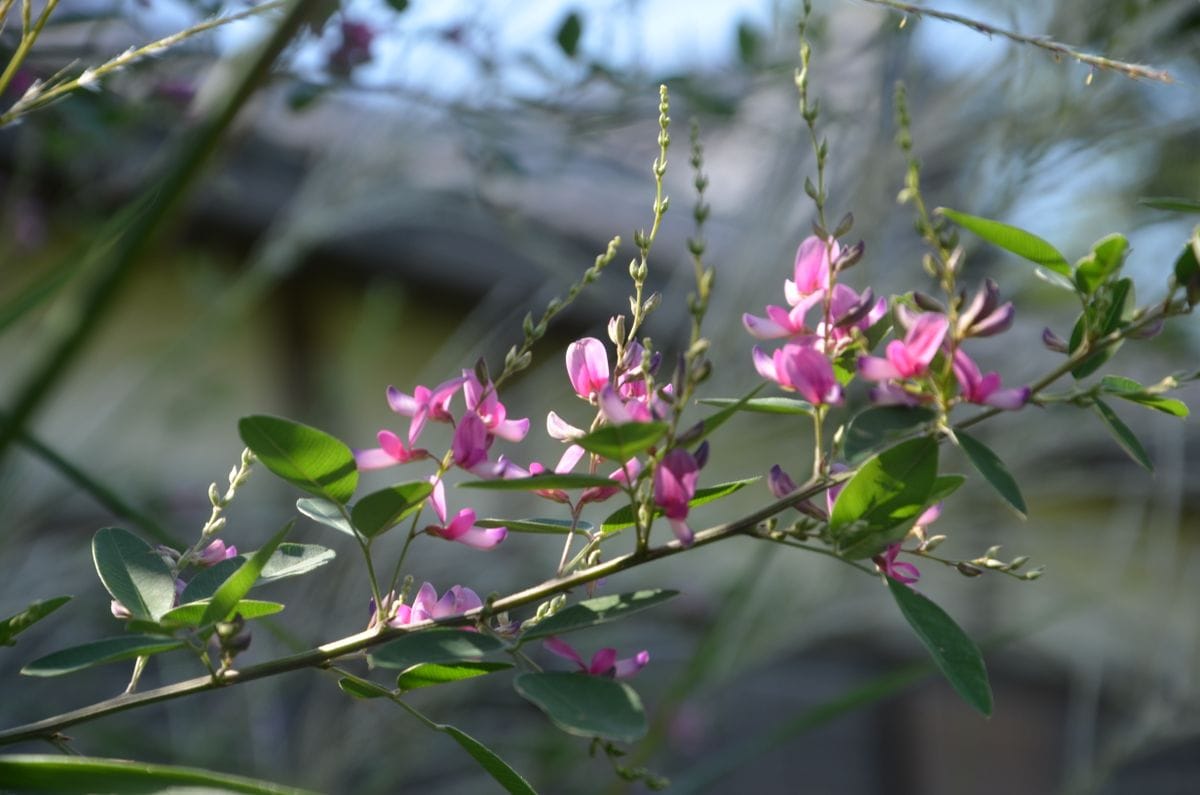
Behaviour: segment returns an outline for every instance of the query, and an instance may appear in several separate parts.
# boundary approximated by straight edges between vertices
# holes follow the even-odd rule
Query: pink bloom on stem
[[[760,317],[747,313],[743,314],[743,326],[754,337],[765,340],[782,338],[810,336],[815,332],[807,324],[806,316],[812,308],[821,304],[823,300],[823,292],[819,292],[809,295],[801,296],[790,310],[774,305],[766,305],[766,317]]]
[[[476,514],[472,509],[466,508],[459,511],[452,520],[447,521],[444,483],[439,479],[434,482],[434,487],[429,499],[441,525],[428,525],[424,531],[430,535],[457,542],[476,549],[487,550],[493,548],[505,540],[508,532],[506,528],[486,528],[475,526]]]
[[[795,306],[805,297],[828,289],[830,281],[831,263],[840,257],[840,246],[836,240],[827,242],[816,236],[809,236],[800,245],[797,251],[794,267],[794,279],[785,280],[785,295],[789,305]]]
[[[409,445],[414,445],[427,420],[451,422],[453,418],[448,406],[453,396],[465,380],[460,376],[444,382],[431,390],[427,387],[418,385],[411,396],[401,392],[393,386],[389,386],[387,392],[387,400],[393,411],[412,418],[409,429],[408,438]]]
[[[837,405],[843,401],[843,391],[835,376],[831,363],[828,358],[813,348],[794,344],[788,344],[777,350],[769,357],[756,346],[752,354],[755,366],[760,375],[779,384],[782,388],[798,392],[806,400],[815,405]]]
[[[585,663],[579,653],[570,645],[556,637],[551,637],[543,641],[544,648],[560,657],[574,662],[584,673],[594,676],[603,676],[615,678],[629,678],[641,670],[649,661],[649,653],[645,650],[639,652],[632,657],[620,660],[616,659],[617,651],[613,648],[604,648],[596,652],[589,663]]]
[[[644,402],[636,399],[623,400],[616,390],[609,384],[605,384],[598,393],[598,397],[600,410],[606,421],[615,425],[625,424],[633,422],[651,422],[654,418],[650,409]]]
[[[654,472],[654,501],[663,511],[668,520],[675,535],[684,546],[692,545],[694,534],[686,522],[689,509],[688,503],[694,497],[698,480],[700,467],[693,455],[682,448],[674,448],[667,453],[659,463]]]
[[[866,380],[877,381],[913,378],[924,374],[937,353],[948,330],[948,319],[940,313],[926,312],[916,316],[909,327],[903,341],[893,339],[884,350],[886,358],[863,356],[858,359],[858,371]]]
[[[226,546],[222,540],[218,539],[212,542],[199,552],[195,559],[196,563],[201,566],[207,567],[212,566],[224,560],[236,557],[238,553],[235,546]]]
[[[569,345],[566,352],[566,363],[569,379],[578,396],[586,400],[591,400],[609,381],[609,368],[606,349],[602,341],[592,337],[585,337]]]
[[[605,501],[616,494],[621,488],[617,486],[593,486],[583,490],[580,499],[580,505]],[[628,460],[623,467],[613,471],[608,477],[613,480],[628,485],[630,479],[636,479],[642,468],[641,461],[635,457]]]
[[[472,370],[463,370],[463,389],[468,411],[474,412],[483,421],[488,433],[513,442],[520,442],[526,435],[529,428],[529,418],[517,420],[507,419],[505,406],[499,401],[494,384],[482,385]]]
[[[387,620],[388,625],[398,627],[433,620],[440,620],[460,615],[474,609],[482,607],[483,603],[479,596],[471,589],[458,585],[453,586],[439,599],[433,586],[426,581],[418,591],[411,605],[398,604],[385,612],[390,614]]]
[[[999,304],[999,287],[995,281],[988,278],[969,304],[958,317],[957,331],[959,338],[991,336],[1003,332],[1011,326],[1014,315],[1014,309],[1012,303]]]
[[[477,414],[469,413],[463,417],[455,429],[451,447],[453,459],[456,465],[463,469],[478,474],[482,471],[490,472],[484,465],[489,463],[488,454],[492,439],[483,420]]]
[[[901,543],[895,543],[888,546],[884,552],[873,557],[872,560],[885,575],[903,584],[910,585],[917,582],[920,577],[920,573],[916,566],[910,563],[898,561],[897,557],[901,550]]]
[[[983,375],[977,365],[961,348],[955,350],[953,361],[953,371],[960,385],[962,397],[969,402],[1007,410],[1016,410],[1022,408],[1028,401],[1031,395],[1031,390],[1028,386],[1019,388],[1001,389],[1001,377],[993,371]]]
[[[380,469],[428,457],[428,452],[423,449],[413,449],[406,447],[396,434],[387,430],[382,430],[376,435],[380,447],[353,451],[357,467],[361,471]]]

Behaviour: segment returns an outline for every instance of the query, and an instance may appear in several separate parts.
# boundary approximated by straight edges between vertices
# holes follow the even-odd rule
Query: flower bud
[[[1047,326],[1042,333],[1042,341],[1045,347],[1049,350],[1065,354],[1069,353],[1069,348],[1068,343],[1057,335]]]
[[[959,572],[961,574],[967,577],[976,577],[982,575],[982,570],[970,563],[964,561],[956,564],[955,567]]]
[[[616,315],[609,319],[607,330],[610,341],[615,345],[619,345],[624,341],[626,330],[624,315]]]
[[[920,308],[925,311],[944,313],[946,312],[946,308],[941,302],[929,295],[919,291],[914,291],[912,295],[914,303]]]

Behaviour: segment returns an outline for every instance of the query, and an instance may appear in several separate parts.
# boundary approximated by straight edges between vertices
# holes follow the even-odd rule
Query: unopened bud
[[[967,577],[976,577],[982,575],[982,570],[968,562],[958,562],[955,567],[959,572],[961,574]]]
[[[531,312],[527,312],[522,321],[522,328],[526,337],[530,337],[534,336],[535,327],[535,323]]]
[[[624,341],[626,328],[624,315],[616,315],[609,319],[607,330],[610,341],[615,345],[619,345]]]
[[[1041,577],[1044,572],[1044,567],[1039,567],[1030,571],[1023,575],[1023,579],[1032,581]]]
[[[491,382],[490,376],[485,358],[480,357],[474,365],[474,372],[476,377],[480,383],[485,385]],[[515,345],[510,353],[516,352]]]
[[[1068,343],[1057,335],[1047,326],[1042,333],[1042,341],[1045,347],[1053,351],[1065,354],[1069,353],[1069,348]]]
[[[931,312],[945,313],[946,309],[941,302],[925,293],[918,291],[914,291],[912,295],[914,303],[923,310]]]
[[[645,314],[649,314],[659,307],[661,303],[662,297],[660,292],[654,292],[647,298],[643,304],[643,311]]]
[[[842,237],[850,232],[854,222],[854,218],[852,213],[847,212],[839,222],[834,232],[834,237]]]
[[[999,553],[1002,547],[996,544],[995,546],[989,547],[985,553],[984,553],[983,557],[988,559],[995,558]]]
[[[221,504],[221,496],[216,483],[212,483],[209,488],[208,495],[210,502],[214,507],[219,507]]]
[[[945,535],[935,535],[926,539],[926,540],[921,547],[923,551],[932,551],[942,544],[946,540],[947,536]]]
[[[859,262],[865,252],[865,243],[860,241],[854,245],[843,248],[838,258],[833,264],[833,269],[835,273],[839,273],[853,266]]]
[[[1015,571],[1022,567],[1030,560],[1030,556],[1020,556],[1013,559],[1008,565],[1008,569],[1011,571]]]

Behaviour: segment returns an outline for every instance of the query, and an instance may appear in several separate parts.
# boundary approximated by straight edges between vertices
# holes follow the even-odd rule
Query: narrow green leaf
[[[179,597],[180,604],[206,600],[210,599],[217,590],[248,558],[244,555],[239,555],[220,562],[195,574]]]
[[[930,409],[918,407],[880,406],[865,409],[854,416],[847,425],[843,435],[843,453],[847,461],[853,463],[901,437],[919,431],[936,419],[936,412]]]
[[[1154,471],[1153,464],[1143,446],[1132,431],[1105,402],[1096,397],[1093,404],[1094,410],[1106,426],[1115,440],[1128,455],[1137,463],[1150,472]]]
[[[515,520],[503,519],[481,519],[474,522],[478,526],[487,528],[504,527],[514,532],[521,532],[566,535],[571,530],[573,523],[569,520],[545,518],[532,518]],[[573,524],[576,532],[589,534],[595,531],[595,527],[591,522],[579,521]]]
[[[618,481],[595,475],[571,474],[541,474],[522,478],[467,481],[457,484],[461,487],[503,491],[524,491],[550,489],[565,489],[599,487],[608,487],[619,488],[622,484]]]
[[[394,694],[386,688],[372,681],[350,675],[340,678],[338,684],[340,689],[347,694],[360,699],[389,698]]]
[[[761,479],[761,475],[755,477],[723,483],[697,489],[694,497],[688,502],[689,508],[694,508],[726,497]],[[602,525],[602,531],[606,534],[629,528],[635,525],[633,508],[629,505],[624,505],[605,519]],[[656,508],[652,514],[656,518],[663,515],[661,510]]]
[[[133,534],[120,528],[101,528],[93,537],[92,546],[94,564],[101,581],[112,596],[129,610],[133,618],[155,621],[175,604],[175,579],[162,557],[148,544]]]
[[[466,733],[453,726],[442,724],[440,730],[450,736],[470,755],[511,795],[537,795],[531,785],[513,768],[489,748]]]
[[[465,661],[478,661],[486,656],[503,650],[504,644],[494,637],[461,629],[442,627],[436,627],[417,631],[375,648],[369,655],[373,664],[380,667],[405,670],[417,665],[430,663],[443,664]]]
[[[343,533],[353,538],[357,535],[351,524],[343,515],[341,506],[334,502],[318,498],[299,498],[296,504],[297,510],[304,515],[314,521]]]
[[[70,595],[56,597],[42,601],[36,601],[30,604],[22,611],[7,618],[0,622],[0,646],[11,646],[15,645],[14,637],[49,615],[72,599]]]
[[[503,662],[461,662],[450,664],[441,664],[429,663],[417,665],[399,674],[396,684],[399,689],[405,691],[444,684],[474,678],[498,671],[510,669],[514,667],[511,663]]]
[[[157,636],[136,634],[113,637],[91,642],[52,653],[27,664],[20,672],[25,675],[46,677],[62,675],[98,665],[136,658],[174,649],[185,645],[182,640]]]
[[[311,792],[274,783],[200,769],[103,758],[54,755],[0,755],[0,781],[4,782],[6,790],[25,793],[54,793],[58,795],[88,795],[99,792],[129,795],[136,793],[164,793],[168,792],[243,793],[247,795],[315,795]]]
[[[355,527],[368,538],[373,538],[389,530],[421,508],[424,502],[432,492],[433,486],[430,482],[422,480],[394,485],[364,496],[353,507],[351,515]]]
[[[900,443],[867,460],[846,484],[835,501],[828,525],[839,554],[852,559],[870,557],[887,545],[902,538],[927,506],[937,478],[938,444],[932,439],[924,437]]]
[[[1178,197],[1143,197],[1138,199],[1139,204],[1155,209],[1167,211],[1187,213],[1200,213],[1200,200]]]
[[[960,447],[976,470],[984,477],[995,490],[1022,518],[1026,518],[1027,508],[1016,481],[996,454],[987,446],[964,431],[956,430],[954,434]]]
[[[737,407],[735,411],[783,415],[800,415],[811,416],[813,412],[813,405],[805,401],[793,398],[773,396],[769,397],[737,400],[720,398],[702,399],[700,403],[713,406],[731,408]]]
[[[1121,268],[1128,252],[1128,240],[1120,234],[1110,234],[1094,244],[1091,252],[1076,263],[1074,274],[1075,283],[1080,290],[1086,294],[1092,294],[1113,274]]]
[[[723,403],[724,408],[705,418],[681,436],[681,444],[686,444],[687,447],[693,447],[710,435],[739,411],[744,410],[758,392],[766,386],[765,382],[760,384],[740,399]]]
[[[252,554],[214,593],[201,618],[200,625],[206,625],[225,620],[256,582],[271,556],[295,524],[294,519],[289,522],[261,548]]]
[[[928,499],[931,504],[944,500],[955,492],[965,483],[966,477],[957,474],[939,475],[935,480],[933,488]]]
[[[981,238],[1032,262],[1068,278],[1071,276],[1071,269],[1065,257],[1051,244],[1038,236],[1010,225],[944,208],[938,208],[935,212],[942,214],[961,227],[972,232]]]
[[[320,545],[293,543],[281,543],[269,558],[259,574],[257,582],[268,582],[303,575],[329,563],[336,558],[336,552]]]
[[[676,596],[678,591],[659,589],[650,589],[616,595],[608,595],[585,600],[566,607],[540,622],[521,635],[520,644],[539,638],[562,634],[616,620],[664,602]]]
[[[519,694],[542,710],[558,728],[570,734],[583,737],[594,737],[621,742],[633,742],[643,738],[647,729],[647,721],[640,699],[635,691],[624,683],[614,679],[567,672],[543,672],[520,674],[514,681],[514,687]]]
[[[555,39],[560,48],[568,57],[573,58],[578,54],[578,44],[582,34],[582,19],[579,13],[571,11],[563,20],[556,34]]]
[[[197,601],[183,604],[169,611],[161,617],[160,623],[167,626],[188,627],[198,627],[202,625],[204,613],[208,606],[208,601]],[[231,612],[239,614],[245,619],[250,620],[275,614],[281,612],[284,608],[283,604],[275,602],[256,600],[242,599],[236,605]]]
[[[302,490],[343,505],[352,497],[358,481],[358,473],[352,452],[345,444],[323,431],[279,417],[256,415],[242,418],[238,423],[239,433],[243,441],[270,471]]]
[[[991,690],[983,658],[977,646],[944,610],[927,598],[894,579],[888,578],[887,585],[902,614],[930,653],[935,663],[957,693],[972,707],[986,717],[991,715],[993,703]]]
[[[1190,412],[1188,406],[1181,400],[1165,397],[1155,392],[1147,391],[1147,387],[1130,378],[1112,375],[1102,377],[1100,386],[1103,391],[1116,397],[1177,417],[1186,418]]]
[[[632,422],[619,425],[604,426],[575,440],[573,442],[588,451],[617,462],[624,462],[635,455],[643,453],[663,438],[669,429],[665,422],[651,421],[653,422]]]

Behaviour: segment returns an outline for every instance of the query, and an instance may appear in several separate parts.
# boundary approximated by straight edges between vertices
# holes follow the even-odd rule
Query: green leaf
[[[843,435],[843,453],[847,461],[854,462],[902,436],[909,435],[922,429],[936,419],[936,412],[928,408],[893,406],[880,406],[866,409],[855,415],[849,422]]]
[[[758,385],[746,395],[735,401],[722,402],[724,408],[705,418],[681,436],[680,442],[691,448],[710,435],[740,410],[746,410],[745,407],[752,401],[753,397],[766,386],[765,382]]]
[[[373,664],[380,667],[405,670],[417,665],[430,663],[443,664],[465,661],[477,661],[488,655],[502,651],[505,645],[495,637],[461,629],[442,627],[435,627],[430,629],[415,631],[378,647],[369,654]]]
[[[1200,213],[1200,200],[1178,197],[1143,197],[1138,199],[1139,204],[1155,209],[1167,211],[1187,213]]]
[[[281,543],[266,562],[258,576],[258,582],[268,582],[303,575],[325,565],[335,559],[336,551],[315,544]]]
[[[363,699],[389,698],[394,694],[386,688],[374,682],[354,676],[346,675],[339,679],[338,685],[342,691],[356,698]]]
[[[343,515],[341,506],[334,502],[317,498],[299,498],[296,504],[297,510],[304,515],[314,521],[343,533],[353,538],[357,535],[351,524]]]
[[[979,649],[947,613],[929,599],[896,580],[888,578],[887,585],[902,614],[930,653],[937,666],[958,694],[972,707],[986,717],[991,715],[993,702],[991,690],[984,662]]]
[[[965,476],[954,474],[938,476],[935,480],[934,485],[928,499],[930,504],[944,500],[955,492],[966,482]]]
[[[1038,236],[1010,225],[944,208],[939,208],[935,211],[945,216],[961,227],[972,232],[981,238],[1032,262],[1068,278],[1071,276],[1071,269],[1065,257],[1051,244]]]
[[[634,422],[605,426],[574,440],[574,443],[588,451],[617,462],[623,463],[633,456],[645,452],[665,436],[670,427],[664,422],[653,421],[651,422]]]
[[[399,689],[405,691],[454,682],[485,675],[514,667],[510,662],[484,662],[462,662],[450,664],[439,664],[429,663],[417,665],[403,672],[398,676],[396,684]]]
[[[203,617],[209,601],[198,601],[183,604],[169,611],[161,617],[160,623],[167,626],[190,627],[200,627],[203,623]],[[284,608],[283,604],[275,602],[257,600],[241,599],[231,611],[240,615],[245,619],[250,620],[275,614],[281,612]]]
[[[718,484],[708,487],[698,488],[693,498],[688,502],[689,508],[694,508],[717,500],[730,495],[761,479],[761,475],[750,478]],[[606,534],[629,528],[635,525],[633,508],[629,505],[624,505],[605,519],[602,525],[602,531]],[[656,518],[663,515],[661,510],[656,508],[652,514]]]
[[[213,595],[200,620],[200,625],[208,625],[226,619],[255,583],[272,555],[294,525],[295,520],[291,520],[261,548],[255,552],[235,571],[226,579]]]
[[[36,601],[30,604],[22,611],[7,618],[0,622],[0,646],[15,646],[15,637],[31,626],[49,615],[72,599],[72,596],[60,596],[42,601]]]
[[[618,481],[595,475],[571,474],[540,474],[524,478],[500,479],[469,481],[459,483],[459,487],[504,491],[521,491],[605,487],[619,488],[623,485]]]
[[[210,567],[199,571],[188,583],[185,589],[179,597],[180,603],[186,603],[206,600],[210,599],[217,590],[248,558],[244,555],[238,555],[233,558],[225,559]]]
[[[521,636],[519,643],[523,644],[534,639],[567,633],[616,620],[664,602],[676,596],[678,591],[659,589],[649,589],[616,595],[608,595],[585,600],[566,607],[535,625]]]
[[[314,428],[277,417],[259,415],[242,418],[238,423],[239,433],[244,443],[271,472],[302,490],[343,505],[352,497],[358,481],[358,473],[352,452],[345,444],[332,436]]]
[[[99,530],[93,537],[92,548],[95,567],[102,582],[112,597],[126,607],[134,618],[155,621],[173,606],[175,598],[175,580],[168,565],[152,547],[135,535],[120,528],[110,527]]]
[[[966,455],[969,461],[997,492],[1022,518],[1026,518],[1027,508],[1016,481],[996,454],[987,446],[964,431],[956,430],[954,434],[959,446]]]
[[[573,523],[569,520],[545,518],[513,519],[481,519],[474,522],[478,526],[488,528],[504,527],[514,532],[522,532],[565,535],[571,530]],[[582,520],[574,524],[576,532],[589,534],[595,531],[595,526],[591,523]]]
[[[368,538],[374,538],[392,528],[419,509],[432,492],[434,486],[429,482],[424,480],[399,484],[374,492],[363,497],[354,505],[351,515],[355,527]]]
[[[452,726],[443,724],[440,729],[455,740],[470,755],[511,795],[536,795],[536,791],[520,774],[486,746],[464,732]]]
[[[1107,427],[1113,437],[1126,453],[1136,462],[1150,472],[1154,471],[1153,464],[1143,446],[1132,431],[1105,402],[1096,397],[1093,404],[1094,410]]]
[[[1101,389],[1105,392],[1119,398],[1177,417],[1186,418],[1190,412],[1186,404],[1181,400],[1163,397],[1155,392],[1147,391],[1147,387],[1130,378],[1112,375],[1107,375],[1101,378]]]
[[[6,790],[25,793],[54,793],[58,795],[86,795],[99,792],[128,795],[171,792],[210,793],[244,793],[248,795],[314,795],[310,792],[273,783],[196,768],[163,765],[123,760],[61,755],[0,755],[0,778]]]
[[[784,397],[766,397],[740,400],[717,398],[699,400],[701,404],[731,408],[738,407],[734,410],[758,413],[785,415],[802,415],[811,416],[813,412],[812,404],[802,400]]]
[[[1200,226],[1184,247],[1173,268],[1174,275],[1177,285],[1187,286],[1200,275]]]
[[[542,710],[558,728],[570,734],[583,737],[594,737],[621,742],[633,742],[642,738],[647,732],[647,721],[640,699],[634,690],[622,682],[613,679],[566,672],[523,673],[514,680],[514,687],[519,694]]]
[[[737,41],[739,57],[744,65],[750,66],[756,63],[761,49],[762,37],[759,31],[747,21],[743,20],[738,22],[737,33]]]
[[[388,6],[398,13],[403,13],[409,6],[409,0],[386,0]]]
[[[870,557],[887,545],[902,538],[927,506],[937,478],[938,445],[932,438],[924,437],[903,442],[880,453],[865,462],[843,488],[834,504],[829,523],[829,530],[839,554],[852,559]]]
[[[52,653],[27,664],[20,672],[26,675],[47,677],[65,674],[102,664],[132,659],[178,648],[184,645],[184,641],[158,636],[133,634],[102,639]]]
[[[1120,269],[1128,252],[1128,240],[1120,234],[1110,234],[1094,244],[1091,252],[1076,263],[1074,276],[1075,284],[1084,293],[1090,295],[1114,273]]]
[[[582,19],[579,13],[571,11],[563,20],[556,34],[555,39],[561,49],[568,57],[573,58],[577,55],[579,42],[582,32]]]

